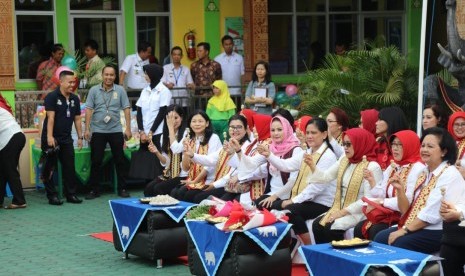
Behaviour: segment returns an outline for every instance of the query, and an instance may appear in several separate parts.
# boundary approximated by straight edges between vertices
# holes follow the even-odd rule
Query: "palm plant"
[[[314,115],[326,114],[331,107],[339,107],[346,111],[354,126],[359,119],[361,110],[372,108],[380,109],[389,106],[400,106],[404,111],[413,127],[416,116],[418,77],[417,71],[398,50],[395,46],[376,48],[370,50],[357,50],[348,52],[345,56],[326,55],[324,68],[308,72],[300,86],[300,95],[302,99],[301,112]]]

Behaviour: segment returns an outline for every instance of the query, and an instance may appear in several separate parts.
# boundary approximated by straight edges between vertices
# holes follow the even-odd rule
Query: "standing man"
[[[195,84],[196,88],[196,94],[198,95],[211,94],[211,88],[207,89],[204,87],[211,87],[211,86],[215,80],[222,80],[222,72],[221,65],[217,62],[209,58],[210,44],[206,42],[202,42],[197,44],[197,48],[196,52],[198,57],[197,61],[191,64],[191,74]]]
[[[84,47],[84,52],[88,61],[87,60],[86,67],[86,72],[85,76],[84,83],[82,83],[82,88],[91,87],[98,84],[102,83],[102,70],[105,65],[101,58],[98,55],[98,49],[99,47],[97,41],[90,39],[85,42]]]
[[[51,57],[47,60],[42,62],[39,66],[37,70],[36,82],[37,84],[38,90],[50,91],[55,90],[58,86],[52,79],[55,74],[56,70],[61,66],[61,61],[63,57],[65,52],[62,44],[53,44],[51,51]],[[42,96],[45,97],[46,93]]]
[[[58,197],[52,178],[53,170],[56,164],[58,157],[62,165],[65,193],[67,202],[74,203],[80,203],[83,201],[76,196],[75,153],[74,152],[73,140],[71,136],[71,130],[74,122],[78,138],[77,146],[81,150],[83,139],[81,128],[81,122],[80,99],[72,92],[76,81],[73,71],[64,71],[59,74],[60,86],[45,97],[44,102],[46,113],[46,117],[44,121],[41,141],[42,155],[46,158],[42,170],[42,179],[45,187],[48,200],[50,205],[61,205],[64,203]]]
[[[163,66],[164,73],[161,80],[166,87],[170,89],[181,87],[187,87],[192,90],[195,87],[193,81],[189,68],[181,64],[181,60],[183,56],[182,47],[176,46],[171,49],[171,57],[172,63]],[[182,105],[185,109],[189,104],[189,102],[187,90],[183,89],[176,90],[172,90],[173,98],[183,98],[174,102],[177,104]]]
[[[106,66],[102,69],[103,83],[93,86],[89,91],[86,103],[86,122],[85,139],[90,141],[91,151],[91,171],[89,184],[91,188],[90,192],[85,198],[89,200],[100,196],[100,191],[99,186],[103,156],[107,143],[109,143],[115,164],[118,178],[118,194],[121,198],[130,196],[126,189],[126,185],[123,173],[124,169],[124,154],[123,152],[124,138],[130,139],[132,135],[130,125],[130,105],[127,94],[123,87],[114,83],[116,76],[116,70],[111,66]],[[123,136],[120,120],[120,111],[123,109],[126,123],[125,132]]]
[[[145,88],[148,84],[145,78],[145,74],[143,70],[143,66],[149,64],[149,58],[152,52],[152,48],[151,43],[144,41],[138,43],[138,53],[136,54],[128,55],[125,59],[120,69],[119,81],[119,85],[124,86],[124,82],[127,75],[127,87],[131,89],[141,89]]]
[[[234,86],[242,86],[242,77],[245,72],[243,57],[237,53],[233,51],[234,47],[234,42],[232,37],[226,34],[222,39],[222,45],[224,49],[224,52],[216,57],[214,58],[216,62],[220,63],[223,75],[223,80],[227,83],[229,87]],[[229,88],[230,94],[232,96],[240,96],[238,97],[232,97],[240,100],[241,88]],[[241,104],[236,101],[236,106],[240,106]]]

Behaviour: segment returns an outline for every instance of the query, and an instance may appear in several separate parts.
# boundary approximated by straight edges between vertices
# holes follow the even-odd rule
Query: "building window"
[[[16,36],[18,56],[16,61],[18,65],[18,79],[36,79],[37,69],[40,63],[50,57],[51,48],[54,42],[54,28],[53,1],[33,1],[15,0],[15,14]]]
[[[322,59],[326,53],[334,53],[337,45],[349,48],[363,45],[365,41],[372,41],[379,38],[383,38],[387,45],[396,45],[402,53],[405,48],[405,0],[392,1],[388,0],[294,0],[287,1],[277,0],[268,0],[269,53],[270,71],[274,74],[291,74],[302,73],[309,69],[315,69],[321,66]]]
[[[70,3],[70,10],[82,10],[103,11],[118,11],[121,9],[120,4],[120,0],[71,0]]]
[[[138,41],[147,41],[151,43],[153,47],[153,52],[152,54],[154,58],[161,65],[169,63],[170,45],[170,11],[169,0],[136,0],[135,4],[137,23],[137,37]]]

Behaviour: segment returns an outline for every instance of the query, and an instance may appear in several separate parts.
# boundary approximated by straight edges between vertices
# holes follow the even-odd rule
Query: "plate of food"
[[[363,247],[368,246],[371,242],[370,240],[366,240],[358,238],[355,238],[348,240],[332,241],[331,243],[332,247],[337,248],[350,248]]]
[[[170,206],[174,205],[179,204],[179,200],[176,199],[168,195],[157,195],[159,196],[152,197],[149,203],[150,205],[155,206]]]
[[[140,198],[139,201],[144,204],[149,204],[152,199],[152,197],[142,197],[144,198]]]
[[[204,220],[207,221],[207,222],[212,224],[223,223],[227,221],[228,219],[228,217],[221,216],[217,217],[209,217]]]

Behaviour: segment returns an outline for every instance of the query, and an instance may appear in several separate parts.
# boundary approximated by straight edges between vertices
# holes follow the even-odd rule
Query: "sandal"
[[[12,204],[8,204],[10,205],[3,207],[6,209],[17,209],[26,208],[27,206],[27,204],[18,205],[14,204],[10,203]]]

